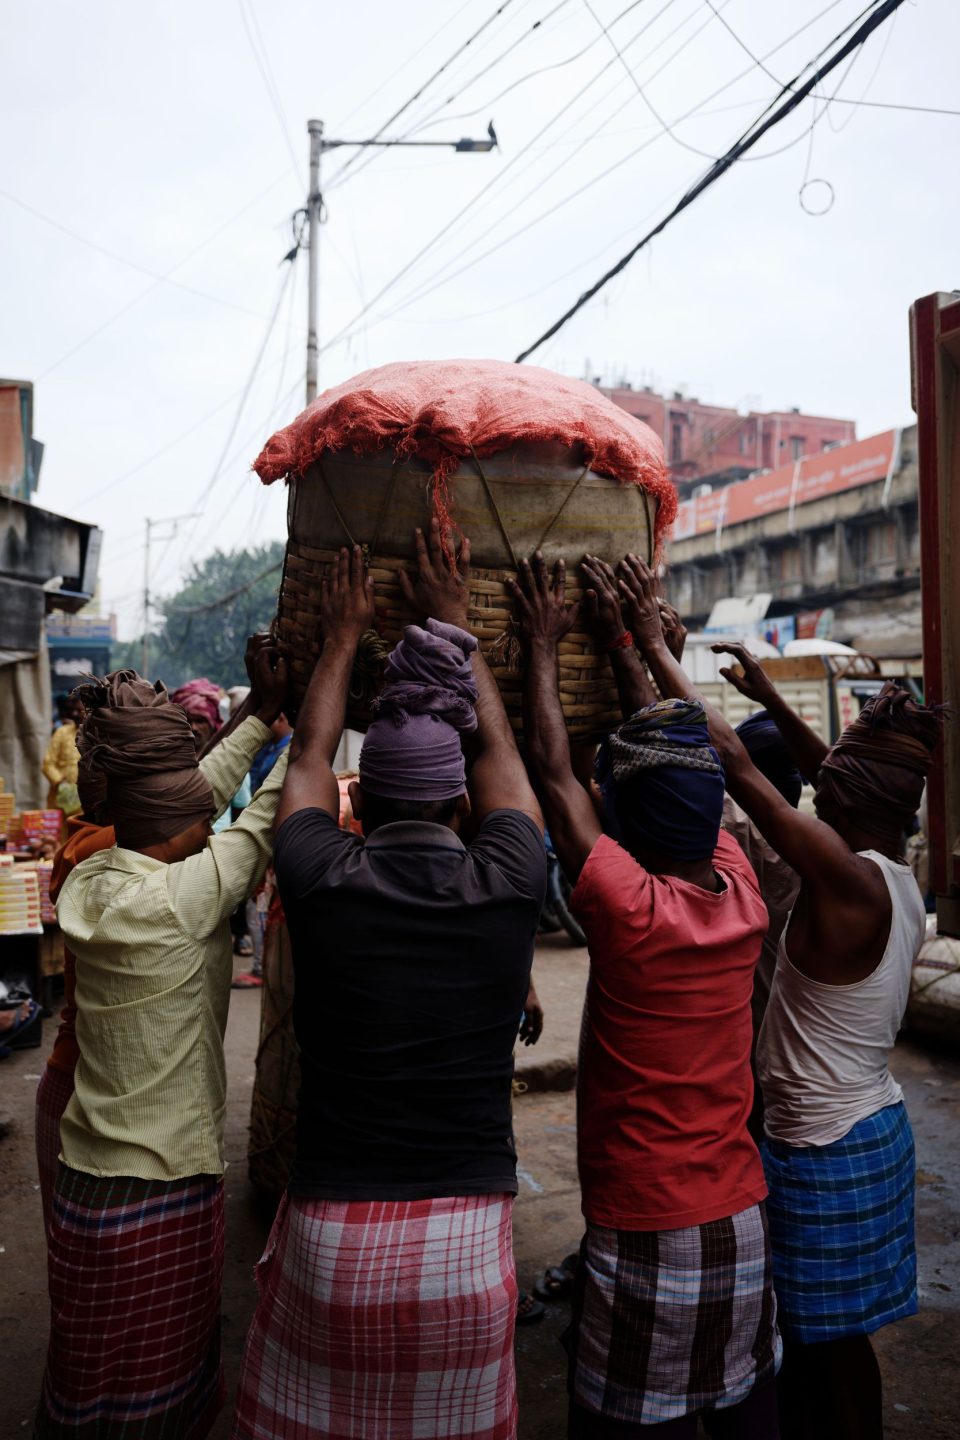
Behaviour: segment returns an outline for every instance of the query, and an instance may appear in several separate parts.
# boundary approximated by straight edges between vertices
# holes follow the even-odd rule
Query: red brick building
[[[614,387],[600,387],[610,399],[651,426],[663,439],[666,456],[681,497],[687,497],[698,483],[709,482],[717,487],[743,478],[758,470],[775,469],[803,456],[813,455],[857,439],[854,421],[807,415],[795,408],[789,411],[740,414],[736,409],[705,404],[679,391],[668,397],[657,394],[648,388]]]

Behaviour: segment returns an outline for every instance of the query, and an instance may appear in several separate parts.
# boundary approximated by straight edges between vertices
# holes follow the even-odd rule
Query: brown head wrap
[[[887,841],[896,840],[912,823],[921,802],[924,783],[942,727],[943,709],[918,705],[909,691],[888,680],[881,691],[865,705],[857,719],[848,726],[829,752],[817,777],[816,798],[829,800],[835,807],[851,814],[860,828]]]
[[[171,703],[161,682],[152,685],[128,669],[80,687],[78,693],[88,711],[77,739],[86,773],[100,772],[106,783],[106,811],[117,832],[118,843],[125,848],[140,849],[168,841],[214,813],[213,791],[198,766],[194,737],[183,709]]]

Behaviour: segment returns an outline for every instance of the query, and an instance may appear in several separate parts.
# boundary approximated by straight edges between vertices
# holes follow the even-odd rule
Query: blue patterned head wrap
[[[802,776],[784,742],[777,725],[765,709],[754,713],[736,727],[736,731],[755,766],[794,808],[798,807],[803,785]]]
[[[685,862],[711,858],[717,845],[724,795],[724,772],[718,754],[710,742],[703,705],[698,702],[671,699],[641,709],[608,738],[598,763],[598,776],[607,808],[612,810],[620,842],[634,855],[660,855]]]

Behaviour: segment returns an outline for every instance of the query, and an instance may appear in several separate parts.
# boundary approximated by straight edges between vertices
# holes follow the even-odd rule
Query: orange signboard
[[[863,484],[886,479],[896,461],[899,431],[891,430],[881,434],[802,459],[788,466],[758,475],[703,496],[681,503],[673,530],[673,540],[682,540],[707,532],[726,528],[835,494]]]

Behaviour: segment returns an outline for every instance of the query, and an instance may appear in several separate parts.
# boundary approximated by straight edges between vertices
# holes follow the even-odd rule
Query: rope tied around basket
[[[378,692],[386,661],[392,647],[372,628],[362,634],[359,641],[349,686],[350,699],[366,708]]]

